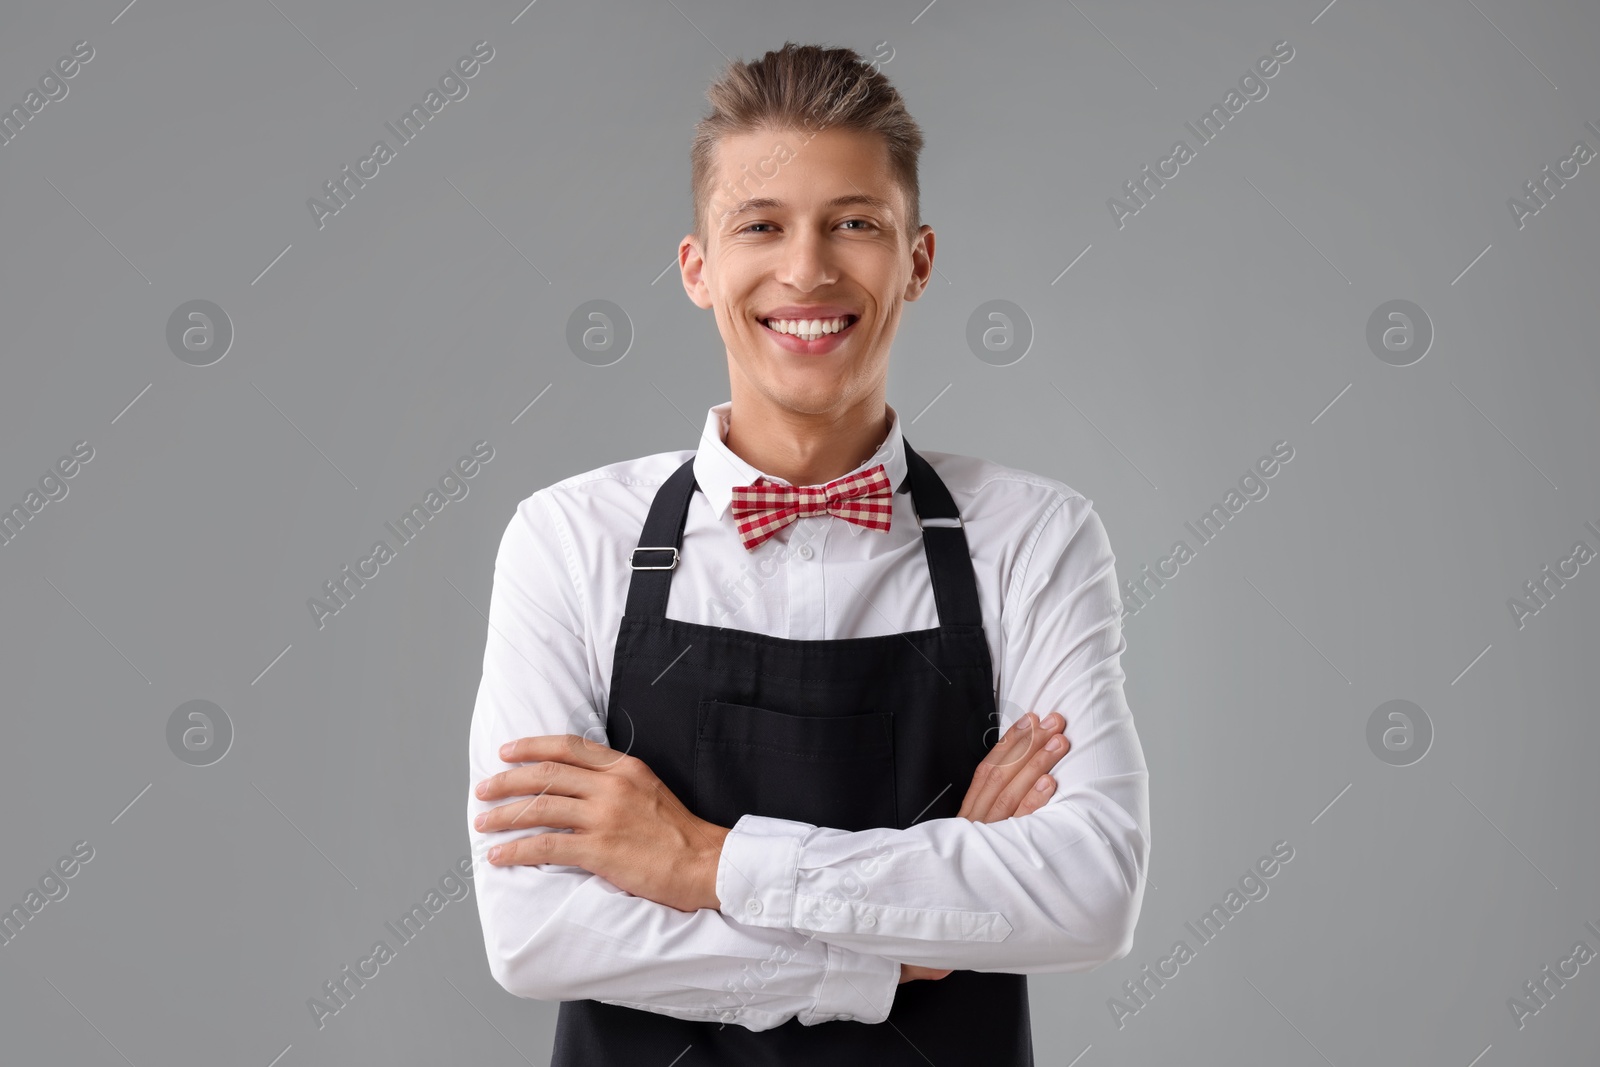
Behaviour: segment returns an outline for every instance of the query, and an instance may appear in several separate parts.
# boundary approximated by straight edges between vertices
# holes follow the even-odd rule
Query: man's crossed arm
[[[479,781],[474,792],[481,801],[519,798],[482,812],[475,818],[475,829],[483,833],[536,828],[567,829],[573,832],[532,834],[489,849],[486,858],[495,866],[554,864],[584,869],[626,892],[684,912],[724,907],[716,892],[723,843],[730,830],[694,816],[642,760],[575,734],[524,737],[501,746],[500,759],[517,766]],[[1031,712],[1016,722],[976,768],[958,816],[973,822],[997,822],[1036,811],[1051,797],[1055,783],[1047,772],[1068,750],[1062,717],[1056,712],[1040,720]],[[900,981],[945,977],[951,970],[902,964]]]

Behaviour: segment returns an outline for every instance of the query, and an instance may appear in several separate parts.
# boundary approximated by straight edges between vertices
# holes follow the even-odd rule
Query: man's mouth
[[[792,319],[766,318],[760,320],[767,329],[805,341],[815,341],[827,336],[843,332],[853,326],[859,319],[859,315],[851,315],[819,319]]]

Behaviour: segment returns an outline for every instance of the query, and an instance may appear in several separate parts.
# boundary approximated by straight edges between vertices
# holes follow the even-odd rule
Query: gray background
[[[974,454],[1062,479],[1095,501],[1126,579],[1151,565],[1278,440],[1296,450],[1269,487],[1127,622],[1127,690],[1152,772],[1152,878],[1132,954],[1092,973],[1031,979],[1040,1063],[1567,1064],[1594,1060],[1600,983],[1592,963],[1519,1031],[1506,1002],[1600,923],[1594,694],[1600,566],[1587,566],[1519,630],[1506,601],[1599,525],[1594,325],[1600,164],[1590,164],[1519,230],[1505,202],[1600,123],[1600,12],[1592,4],[1474,0],[1021,5],[634,3],[183,3],[9,3],[0,14],[0,100],[9,108],[79,39],[96,55],[0,155],[0,502],[10,506],[80,439],[95,456],[0,554],[5,745],[0,760],[0,903],[15,904],[78,839],[95,855],[0,955],[0,1033],[6,1062],[97,1064],[546,1063],[556,1005],[512,998],[489,978],[472,898],[452,903],[320,1031],[305,1004],[463,856],[466,731],[480,669],[495,546],[519,499],[561,477],[629,456],[693,446],[707,406],[727,398],[726,362],[714,322],[667,272],[688,222],[687,144],[719,67],[796,39],[877,54],[924,129],[923,212],[938,234],[935,281],[897,336],[889,393],[916,447]],[[496,51],[470,86],[320,231],[304,204],[481,39]],[[340,614],[318,630],[305,604],[481,438],[496,457]],[[1120,230],[1105,205],[1281,39],[1296,54],[1227,128]],[[1106,1002],[1177,939],[1280,839],[1296,854],[1253,902],[1119,1030]],[[220,363],[188,366],[165,343],[168,316],[195,298],[221,305],[237,335]],[[593,298],[617,302],[636,334],[625,359],[596,368],[567,348],[567,316]],[[1396,368],[1368,348],[1367,318],[1394,298],[1423,307],[1437,335],[1422,361]],[[221,762],[190,767],[168,749],[167,720],[195,698],[221,706],[236,734]],[[994,298],[1022,307],[1035,335],[1026,358],[998,368],[967,348],[968,317]],[[1366,741],[1375,708],[1412,700],[1435,731],[1424,760],[1392,767]]]

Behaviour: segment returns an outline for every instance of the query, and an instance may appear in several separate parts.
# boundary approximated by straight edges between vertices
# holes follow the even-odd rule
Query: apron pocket
[[[851,831],[898,825],[892,711],[845,716],[800,715],[706,699],[698,704],[694,775],[694,811],[699,817],[730,829],[744,813],[793,820]]]

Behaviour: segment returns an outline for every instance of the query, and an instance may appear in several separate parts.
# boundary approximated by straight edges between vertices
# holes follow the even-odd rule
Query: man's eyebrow
[[[867,194],[858,193],[839,196],[827,202],[823,207],[832,208],[847,206],[860,206],[872,208],[887,213],[892,212],[892,204],[881,198]],[[722,214],[722,220],[727,221],[739,215],[755,211],[782,209],[784,205],[782,201],[769,197],[748,198]]]

